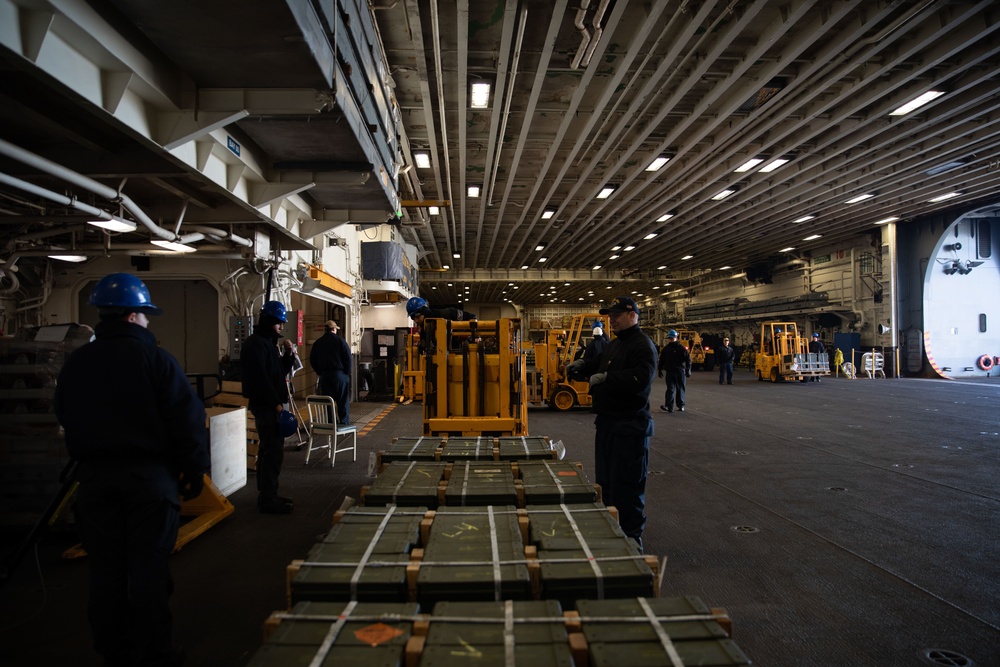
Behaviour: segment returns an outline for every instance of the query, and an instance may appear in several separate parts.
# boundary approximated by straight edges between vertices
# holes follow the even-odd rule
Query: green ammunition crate
[[[540,566],[539,579],[542,599],[558,599],[567,609],[574,608],[576,600],[633,597],[655,597],[657,592],[654,573],[631,541],[624,537],[619,540],[597,540],[592,543],[583,536],[586,547],[582,544],[575,549],[545,551],[539,550],[537,556]]]
[[[454,463],[448,477],[448,483],[445,493],[445,506],[456,506],[513,505],[517,503],[517,493],[514,482],[513,473],[509,463],[505,464],[494,462],[465,461]]]
[[[313,602],[302,602],[295,605],[291,612],[280,612],[272,615],[267,624],[271,634],[249,663],[252,667],[270,667],[309,666],[320,652],[329,635],[335,631],[335,639],[325,654],[322,665],[336,666],[364,664],[368,667],[395,667],[403,664],[405,648],[412,634],[412,620],[419,610],[417,604],[407,603],[386,604],[357,603],[350,611],[346,621],[339,629],[334,628],[347,609],[347,603]]]
[[[589,539],[608,538],[623,538],[624,534],[615,518],[601,502],[563,505],[530,505],[526,507],[529,521],[529,543],[537,545],[543,538],[553,538],[558,537],[575,538],[577,531],[584,531]]]
[[[446,463],[410,461],[412,462],[393,462],[385,466],[375,481],[364,493],[363,499],[366,506],[393,505],[412,507],[417,506],[438,507],[438,488],[445,475]]]
[[[439,452],[442,446],[442,439],[438,437],[408,437],[402,437],[394,438],[388,450],[379,451],[379,459],[380,467],[396,461],[433,461],[438,460]]]
[[[425,607],[439,601],[498,600],[509,599],[526,600],[532,597],[531,582],[524,555],[516,508],[512,506],[489,506],[485,507],[446,507],[435,514],[416,581],[416,599]]]
[[[427,645],[441,645],[460,646],[466,643],[477,647],[503,645],[505,641],[505,622],[507,602],[457,602],[443,601],[434,605],[427,638]],[[513,641],[516,645],[564,643],[568,641],[565,619],[558,601],[546,600],[542,601],[510,601],[511,608]]]
[[[511,664],[520,666],[543,667],[575,667],[568,644],[514,644],[513,649],[513,662],[508,662],[503,645],[492,645],[487,647],[469,646],[465,647],[443,646],[425,646],[420,659],[420,667],[506,667]]]
[[[664,647],[658,643],[640,643],[636,644],[614,643],[593,644],[589,647],[591,667],[620,667],[624,665],[631,667],[668,667],[673,664]],[[674,647],[684,665],[697,665],[701,667],[725,667],[751,664],[747,657],[732,640],[725,639],[717,640],[693,640],[674,643]]]
[[[496,461],[496,456],[494,438],[480,436],[475,438],[467,438],[459,437],[445,439],[440,457],[442,461],[453,462],[472,460],[479,461]]]
[[[498,438],[499,460],[503,461],[524,460],[555,460],[555,453],[552,449],[548,438],[543,436],[504,436]]]
[[[587,503],[598,500],[596,489],[586,476],[579,464],[561,461],[520,461],[517,465],[520,478],[523,484],[525,504]]]
[[[584,634],[589,644],[622,642],[621,643],[659,642],[659,636],[653,623],[642,606],[647,606],[660,626],[674,642],[698,639],[725,639],[728,635],[715,619],[713,613],[697,596],[662,598],[645,598],[641,604],[637,598],[594,600],[578,600],[576,604]]]

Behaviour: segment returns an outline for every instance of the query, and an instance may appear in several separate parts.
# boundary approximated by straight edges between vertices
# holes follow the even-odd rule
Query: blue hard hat
[[[666,335],[668,338],[672,338],[676,339],[678,338],[678,334],[676,330],[669,330]]]
[[[287,410],[283,410],[279,416],[278,422],[279,434],[282,438],[286,438],[296,433],[298,426],[298,421],[294,414]]]
[[[427,306],[427,301],[420,297],[411,297],[407,302],[406,307],[407,315],[412,318],[414,315]]]
[[[818,333],[813,333],[812,336],[814,338],[819,338],[820,336],[821,335],[817,332]]]
[[[126,273],[114,273],[104,277],[94,286],[89,299],[89,304],[102,308],[115,308],[141,310],[146,313],[157,315],[162,313],[161,309],[152,304],[148,289],[144,283],[134,275]]]
[[[600,321],[595,321],[592,326],[592,328],[602,328],[603,330],[603,323]]]
[[[272,300],[265,303],[262,309],[262,313],[271,317],[283,323],[287,322],[287,309],[281,302]]]

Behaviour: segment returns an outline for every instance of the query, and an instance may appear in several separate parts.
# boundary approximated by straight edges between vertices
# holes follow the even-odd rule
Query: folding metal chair
[[[312,450],[329,450],[332,468],[335,463],[336,455],[341,452],[352,451],[354,462],[357,456],[357,431],[354,425],[338,425],[336,405],[332,397],[324,395],[308,395],[306,400],[309,417],[308,429],[309,433],[307,454],[305,462],[308,466]],[[318,438],[329,438],[328,444],[319,445],[315,444]],[[345,446],[339,446],[339,442],[348,438],[352,444]]]

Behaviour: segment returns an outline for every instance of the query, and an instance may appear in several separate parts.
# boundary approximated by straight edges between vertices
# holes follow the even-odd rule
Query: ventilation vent
[[[991,219],[980,219],[978,222],[977,237],[977,254],[979,259],[987,259],[991,257],[992,251]]]

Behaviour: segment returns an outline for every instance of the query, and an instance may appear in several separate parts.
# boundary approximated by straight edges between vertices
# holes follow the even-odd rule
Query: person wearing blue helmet
[[[287,318],[287,309],[281,302],[272,300],[263,305],[253,334],[247,338],[241,349],[242,395],[248,399],[248,406],[254,417],[259,439],[256,466],[256,481],[258,493],[258,508],[261,513],[288,514],[294,509],[291,499],[278,495],[279,479],[284,453],[284,440],[280,428],[280,417],[289,398],[286,377],[295,362],[294,349],[285,347],[285,354],[279,352],[278,341]]]
[[[455,321],[468,321],[477,319],[474,314],[460,309],[451,307],[439,309],[434,309],[430,308],[426,300],[420,297],[412,297],[407,302],[406,308],[407,314],[417,325],[422,327],[425,317],[445,319]]]
[[[62,366],[54,394],[54,412],[64,429],[67,451],[78,464],[76,479],[79,485],[74,511],[90,569],[88,613],[95,649],[108,665],[180,664],[181,652],[173,646],[169,600],[173,587],[168,561],[178,535],[181,499],[192,499],[202,493],[204,474],[211,469],[205,411],[176,358],[160,346],[148,328],[150,316],[163,312],[153,304],[147,286],[134,275],[116,272],[101,279],[91,291],[89,303],[97,307],[100,317],[93,341],[75,350]]]

